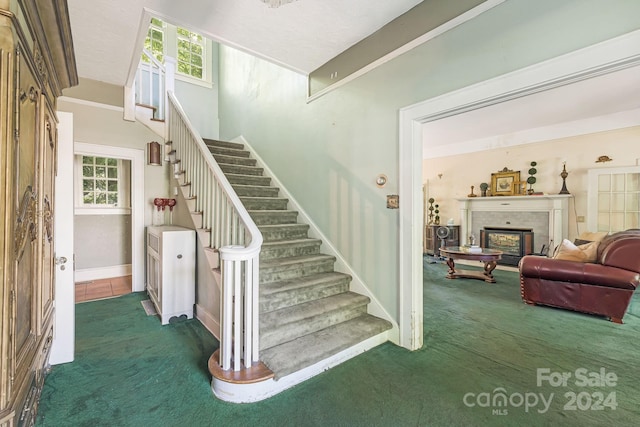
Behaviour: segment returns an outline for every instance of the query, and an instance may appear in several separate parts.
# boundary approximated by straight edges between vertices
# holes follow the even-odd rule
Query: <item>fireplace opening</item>
[[[502,259],[497,263],[505,265],[517,266],[521,258],[526,255],[533,253],[533,234],[532,229],[494,227],[485,227],[480,232],[480,241],[483,248],[495,249],[503,252]]]

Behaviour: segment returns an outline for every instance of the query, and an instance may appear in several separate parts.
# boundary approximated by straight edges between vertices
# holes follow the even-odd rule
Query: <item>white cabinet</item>
[[[175,226],[149,226],[147,230],[147,293],[154,304],[159,314],[163,325],[167,324],[172,317],[186,315],[188,319],[193,317],[195,298],[195,258],[196,254],[195,239],[195,231],[186,228]]]

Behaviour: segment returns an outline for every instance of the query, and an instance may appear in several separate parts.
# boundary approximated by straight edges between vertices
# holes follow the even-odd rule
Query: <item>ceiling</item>
[[[423,148],[425,158],[465,153],[509,145],[534,142],[537,135],[545,139],[552,139],[554,134],[563,137],[580,134],[581,129],[587,129],[589,133],[596,131],[612,129],[630,123],[640,124],[640,67],[636,66],[512,100],[423,124]],[[580,122],[589,120],[589,125]]]
[[[304,74],[308,74],[351,46],[418,4],[422,0],[298,0],[273,9],[260,0],[68,0],[68,5],[79,77],[124,86],[134,52],[134,46],[145,7],[172,23],[188,27],[226,45],[235,47]]]
[[[142,16],[145,9],[169,22],[191,28],[223,44],[235,47],[304,74],[308,74],[418,4],[422,0],[298,0],[273,9],[260,0],[67,0],[79,77],[121,86],[125,84],[134,53],[134,45],[140,29]],[[561,124],[640,108],[640,71],[637,67],[461,114],[425,124],[424,156],[436,156],[475,151],[504,143],[506,137],[513,143],[516,135],[526,130],[545,128]]]

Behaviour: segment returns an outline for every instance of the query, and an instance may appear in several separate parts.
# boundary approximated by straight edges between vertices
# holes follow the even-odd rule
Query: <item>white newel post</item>
[[[175,92],[175,76],[176,64],[177,62],[175,58],[169,57],[168,56],[164,58],[165,78],[165,89],[164,94],[161,98],[165,105],[169,105],[168,94]],[[169,130],[168,119],[165,122],[165,140],[169,140]],[[168,113],[167,109],[165,109],[165,117]]]

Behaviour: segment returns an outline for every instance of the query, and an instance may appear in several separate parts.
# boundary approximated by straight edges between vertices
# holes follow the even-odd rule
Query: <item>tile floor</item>
[[[108,298],[131,293],[132,289],[131,284],[131,275],[127,276],[117,277],[75,283],[75,299],[76,303]]]

